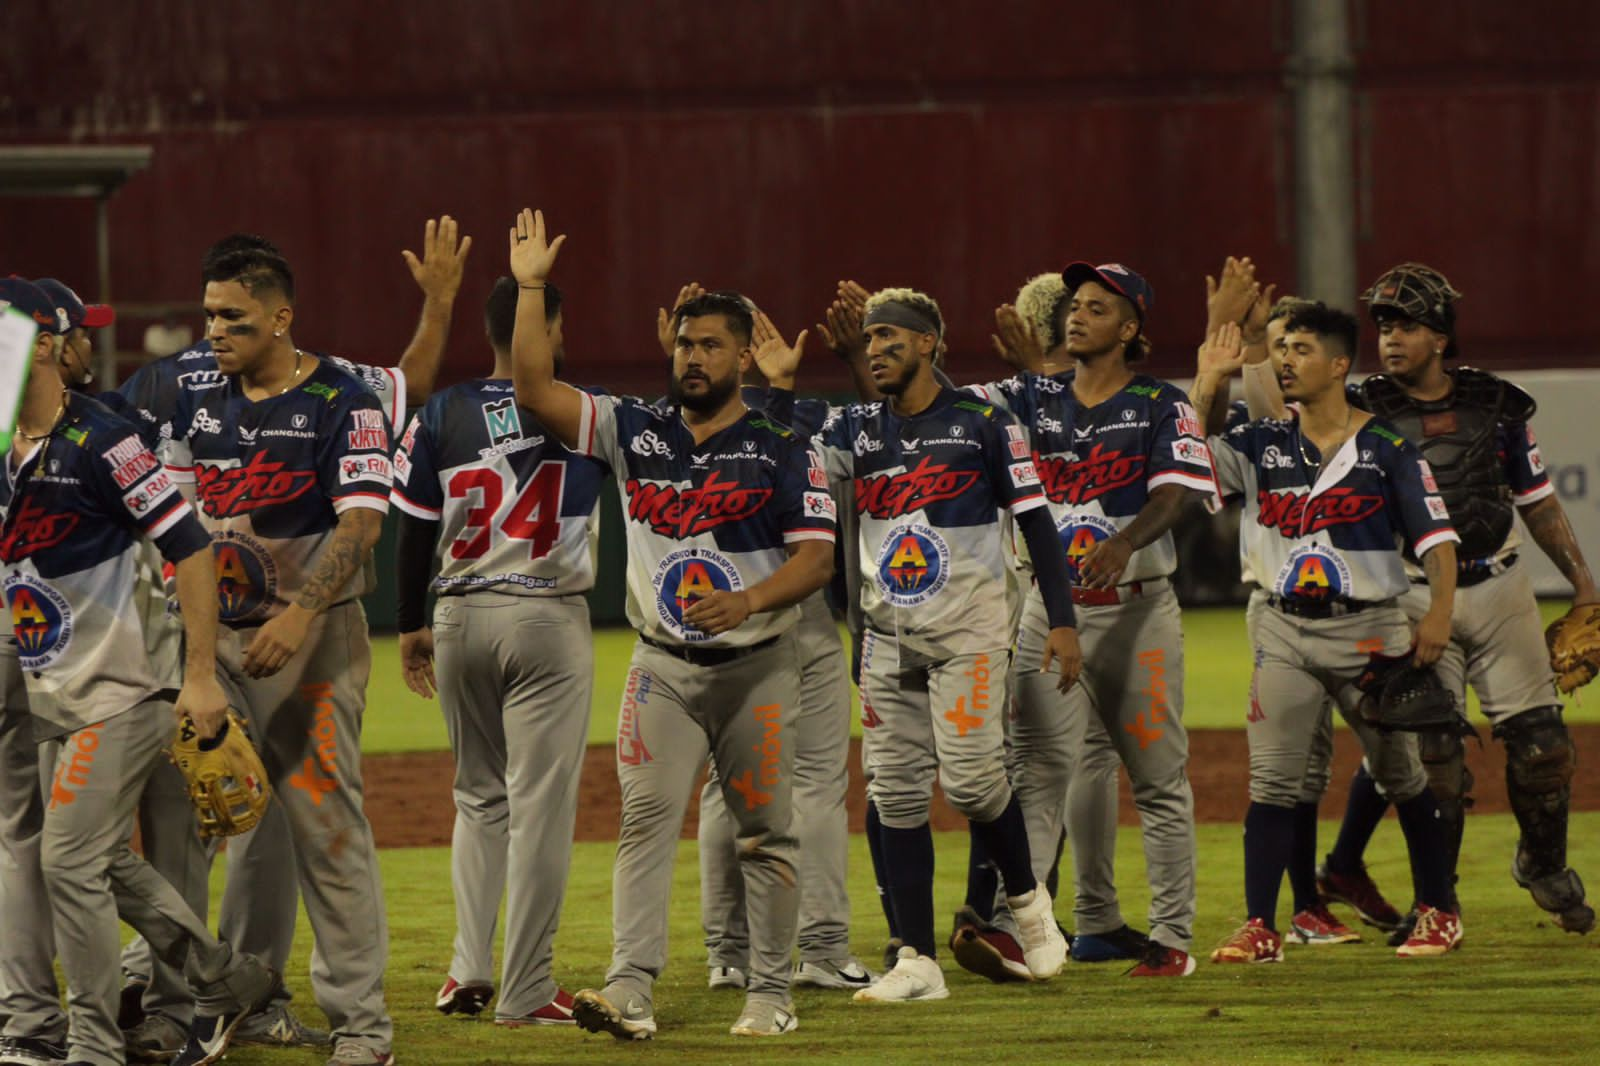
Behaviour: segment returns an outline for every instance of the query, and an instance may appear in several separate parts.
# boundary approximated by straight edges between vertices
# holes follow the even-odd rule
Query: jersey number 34
[[[503,539],[530,541],[530,559],[538,559],[548,554],[558,538],[560,510],[565,464],[558,462],[541,463],[518,493],[514,482],[499,471],[485,468],[471,468],[458,471],[450,477],[447,487],[451,499],[469,501],[462,530],[449,549],[454,559],[479,559],[491,549],[497,524]],[[508,491],[514,495],[503,517]]]

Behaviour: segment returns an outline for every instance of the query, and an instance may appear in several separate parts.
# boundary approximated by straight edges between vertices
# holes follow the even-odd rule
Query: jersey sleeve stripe
[[[593,456],[596,417],[595,400],[587,393],[580,392],[581,403],[580,408],[580,423],[577,437],[578,451],[585,455]]]
[[[787,544],[810,540],[815,540],[833,543],[836,539],[833,531],[820,529],[797,529],[799,530],[786,531],[783,535],[784,544]]]
[[[380,512],[387,512],[389,505],[389,495],[381,493],[357,492],[333,498],[333,508],[336,514],[341,514],[346,510],[353,508],[366,508],[376,510]]]
[[[1528,506],[1554,494],[1555,490],[1552,483],[1547,479],[1540,484],[1524,491],[1514,494],[1514,503],[1518,506]]]
[[[390,502],[404,512],[417,518],[427,520],[437,520],[442,518],[442,508],[431,508],[411,500],[397,488],[391,491]]]
[[[1008,509],[1014,515],[1019,515],[1039,507],[1047,506],[1047,498],[1039,492],[1013,500],[1010,504]]]
[[[1165,484],[1174,483],[1212,495],[1217,494],[1218,490],[1214,480],[1195,473],[1178,470],[1169,470],[1157,474],[1148,479],[1147,488],[1153,489]]]
[[[393,368],[381,368],[390,378],[394,385],[393,407],[390,416],[390,423],[397,439],[404,429],[403,423],[407,402],[407,384],[404,372],[397,367]]]
[[[1434,547],[1442,543],[1460,543],[1460,537],[1452,527],[1432,532],[1417,542],[1414,548],[1415,554],[1419,559]]]
[[[148,536],[152,539],[159,538],[174,527],[186,516],[194,514],[188,503],[179,496],[176,504],[161,518],[148,528]]]
[[[195,466],[181,466],[168,464],[165,468],[175,481],[190,484],[195,483]]]

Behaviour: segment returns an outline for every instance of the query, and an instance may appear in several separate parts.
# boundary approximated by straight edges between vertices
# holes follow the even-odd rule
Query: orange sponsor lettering
[[[629,673],[619,715],[617,743],[617,758],[620,763],[635,766],[651,761],[652,757],[642,739],[640,717],[642,708],[648,704],[653,685],[652,675],[636,666]]]
[[[1358,652],[1365,655],[1382,654],[1384,650],[1384,638],[1365,638],[1355,641],[1355,647]]]
[[[90,771],[101,740],[100,734],[104,727],[103,722],[85,728],[72,735],[57,758],[57,767],[51,790],[51,809],[73,803],[77,798],[76,791],[87,785]]]
[[[755,707],[752,713],[763,726],[763,737],[750,748],[759,758],[759,773],[749,770],[730,780],[730,786],[744,797],[747,811],[770,804],[773,798],[770,789],[777,785],[781,778],[782,729],[780,704],[768,704]]]
[[[1141,690],[1148,700],[1147,708],[1136,715],[1134,722],[1125,726],[1125,730],[1136,738],[1142,751],[1163,737],[1165,730],[1159,727],[1168,720],[1167,686],[1165,681],[1164,650],[1159,648],[1138,654],[1137,662],[1148,670],[1148,679],[1145,687]]]
[[[305,758],[299,771],[290,775],[289,785],[306,793],[311,799],[314,806],[320,806],[323,796],[334,791],[338,772],[336,710],[332,697],[333,686],[330,682],[302,684],[299,691],[300,698],[314,705],[313,719],[307,735],[314,741],[315,755]]]
[[[945,712],[944,717],[956,727],[959,737],[964,737],[971,731],[982,727],[985,720],[981,712],[988,712],[990,704],[990,678],[989,659],[986,654],[978,654],[975,659],[972,668],[963,672],[972,684],[968,696],[958,697],[952,710]]]

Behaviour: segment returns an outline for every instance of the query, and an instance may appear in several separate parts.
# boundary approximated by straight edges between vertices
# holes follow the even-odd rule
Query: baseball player
[[[1295,806],[1302,794],[1306,762],[1326,694],[1335,698],[1362,743],[1374,775],[1396,801],[1419,891],[1420,918],[1411,939],[1397,950],[1402,957],[1442,955],[1461,941],[1460,916],[1451,910],[1445,844],[1412,733],[1376,731],[1356,711],[1361,695],[1354,682],[1373,654],[1412,655],[1421,667],[1437,661],[1447,639],[1455,572],[1455,534],[1442,500],[1430,490],[1429,464],[1390,425],[1346,404],[1343,385],[1356,351],[1358,324],[1350,314],[1317,304],[1292,312],[1286,324],[1283,394],[1300,405],[1298,420],[1253,422],[1210,440],[1219,485],[1226,496],[1246,499],[1240,550],[1255,576],[1273,575],[1267,609],[1257,619],[1252,701],[1247,727],[1251,753],[1251,804],[1245,820],[1245,886],[1247,922],[1211,954],[1214,962],[1274,962],[1282,959],[1282,939],[1276,930],[1277,895],[1294,845]],[[1210,415],[1218,384],[1242,360],[1239,329],[1230,322],[1209,336],[1201,351],[1194,401],[1203,422]],[[1409,588],[1397,542],[1402,537],[1425,565],[1431,606],[1413,631],[1395,600]]]
[[[665,963],[669,900],[676,841],[691,789],[709,754],[715,758],[726,804],[736,821],[750,932],[750,964],[745,1005],[730,1032],[743,1036],[776,1036],[798,1026],[788,991],[798,902],[795,842],[791,830],[792,722],[801,692],[798,653],[791,631],[799,614],[795,605],[825,584],[832,571],[834,505],[824,486],[814,485],[815,456],[792,432],[747,410],[738,394],[739,379],[750,363],[751,322],[747,302],[736,294],[708,294],[678,307],[671,408],[581,392],[556,380],[545,320],[545,287],[564,236],[546,243],[542,215],[524,209],[510,235],[511,266],[520,288],[513,347],[516,400],[571,449],[601,459],[614,471],[622,498],[629,547],[627,612],[639,634],[619,720],[617,759],[623,807],[613,890],[614,951],[604,989],[579,991],[573,1011],[581,1027],[625,1039],[649,1039],[654,1033],[653,986]]]
[[[215,259],[205,271],[208,336],[223,381],[213,389],[181,392],[173,424],[193,457],[195,493],[203,521],[213,534],[221,618],[230,631],[219,652],[231,693],[248,717],[292,836],[296,875],[317,942],[311,973],[314,994],[333,1026],[333,1066],[392,1063],[392,1028],[381,988],[388,934],[372,834],[361,804],[360,726],[370,659],[366,622],[357,598],[370,588],[363,565],[379,535],[391,487],[388,419],[377,398],[354,377],[293,345],[293,274],[281,257],[244,250]],[[230,846],[230,882],[239,883],[239,857]]]
[[[494,996],[492,947],[502,897],[509,890],[497,1024],[573,1024],[572,999],[551,976],[552,945],[565,892],[593,682],[593,652],[585,593],[594,582],[595,506],[607,468],[564,447],[513,396],[510,355],[518,292],[515,280],[502,276],[491,290],[484,317],[494,361],[492,374],[438,392],[412,421],[396,453],[393,504],[402,511],[397,550],[401,665],[406,684],[427,699],[437,688],[456,763],[454,790],[457,812],[450,853],[458,932],[450,970],[434,1004],[442,1013],[478,1014]],[[563,361],[560,291],[547,284],[545,308],[556,363]],[[431,627],[423,622],[429,574],[438,597]]]
[[[408,399],[425,400],[436,375],[471,239],[459,236],[456,221],[448,215],[426,222],[422,256],[401,252],[424,298],[415,336],[394,368],[357,364],[334,356],[318,355],[358,378],[376,394],[398,438]],[[292,949],[299,901],[287,822],[275,804],[255,831],[230,843],[230,867],[241,874],[227,883],[220,906],[219,929],[237,948],[263,957],[281,971]],[[182,395],[209,392],[223,384],[208,338],[198,345],[144,365],[105,400],[143,428],[146,439],[169,466],[185,471],[192,466],[186,442],[173,439],[172,423]],[[181,791],[181,775],[162,769],[152,779],[151,792],[141,801],[141,836],[154,865],[183,889],[198,914],[207,913],[209,855],[196,854],[193,835],[172,827],[189,827],[187,796]],[[189,1007],[171,969],[154,962],[137,938],[124,950],[124,1028],[130,1032],[130,1047],[145,1047],[155,1054],[169,1048],[175,1026],[184,1024]],[[234,1042],[275,1046],[326,1046],[330,1034],[304,1025],[289,1008],[286,989],[272,1004],[240,1025]],[[216,260],[234,252],[280,253],[270,242],[251,234],[233,234],[211,245],[202,261],[202,273]],[[146,627],[155,637],[150,653],[159,659],[177,656],[176,641],[162,638],[172,627]],[[149,602],[159,614],[166,606],[158,581]]]
[[[227,698],[216,681],[216,616],[209,539],[166,471],[129,424],[92,399],[69,394],[57,367],[62,337],[73,327],[49,295],[19,278],[0,282],[0,304],[20,308],[40,324],[12,448],[5,461],[0,552],[4,586],[48,792],[37,845],[58,955],[71,989],[65,1047],[40,1039],[9,1041],[4,1057],[11,1062],[64,1062],[71,1066],[118,1066],[126,1060],[118,1023],[119,974],[106,963],[118,954],[118,916],[138,929],[160,956],[185,969],[200,1014],[177,1061],[187,1066],[219,1060],[243,1015],[268,1000],[279,980],[269,967],[215,939],[172,886],[129,848],[128,827],[138,796],[177,729],[172,713],[207,737],[215,735],[226,714]],[[137,542],[149,536],[177,569],[177,592],[185,613],[187,677],[173,702],[172,678],[156,676],[145,656],[141,614],[134,609]]]
[[[847,889],[848,823],[845,799],[848,786],[849,684],[838,632],[823,590],[802,600],[795,635],[801,661],[802,682],[798,710],[792,724],[795,756],[792,802],[800,884],[798,955],[793,984],[831,989],[859,989],[869,984],[874,976],[851,955],[849,947],[849,899]],[[749,932],[737,851],[737,826],[722,799],[722,786],[714,764],[700,795],[698,849],[701,872],[701,917],[708,953],[708,987],[744,989],[747,981]],[[829,406],[820,400],[796,400],[793,393],[795,365],[780,360],[792,354],[765,314],[753,309],[753,359],[768,386],[742,385],[741,396],[746,405],[810,438],[827,418]],[[668,359],[675,353],[677,333],[671,312],[658,310],[658,336]],[[681,288],[674,309],[705,292],[696,282]]]
[[[1380,372],[1361,386],[1366,405],[1416,444],[1427,459],[1462,542],[1450,638],[1440,663],[1440,675],[1464,706],[1466,684],[1471,683],[1496,738],[1505,743],[1507,792],[1521,832],[1511,874],[1563,930],[1586,934],[1596,921],[1579,875],[1567,865],[1567,821],[1576,756],[1541,632],[1540,617],[1526,568],[1516,566],[1521,545],[1512,514],[1520,514],[1531,537],[1574,586],[1574,606],[1600,601],[1591,572],[1545,469],[1532,428],[1535,401],[1520,388],[1489,373],[1448,363],[1459,355],[1455,334],[1457,292],[1441,273],[1420,263],[1404,263],[1383,274],[1363,296],[1379,332]],[[1459,736],[1427,734],[1420,751],[1449,832],[1451,870],[1454,875],[1472,783]],[[1388,804],[1375,793],[1363,803],[1359,796],[1348,806],[1339,844],[1327,856],[1323,885],[1333,899],[1350,899],[1345,883],[1365,878],[1360,854]],[[1413,566],[1412,587],[1400,602],[1414,620],[1427,606]],[[1400,937],[1416,920],[1413,913],[1391,937]]]
[[[863,576],[859,592],[865,623],[861,656],[861,695],[873,714],[864,738],[869,795],[878,810],[888,892],[903,943],[893,969],[854,997],[863,1003],[945,999],[949,993],[937,961],[932,905],[933,849],[927,810],[936,773],[952,805],[969,819],[1004,881],[1030,976],[1042,980],[1059,972],[1068,947],[1051,913],[1050,895],[1033,871],[1023,813],[1006,777],[1000,714],[1010,664],[1000,510],[1009,510],[1028,541],[1048,613],[1048,632],[1039,660],[1045,670],[1059,658],[1063,690],[1075,681],[1080,665],[1064,551],[1050,524],[1027,444],[1010,414],[937,384],[932,366],[943,332],[943,319],[933,299],[909,289],[888,289],[867,299],[863,327],[868,371],[887,401],[836,408],[816,438],[830,475],[854,480]]]
[[[1074,369],[1051,377],[1028,373],[974,389],[1015,415],[1028,434],[1054,526],[1066,547],[1086,664],[1081,683],[1063,696],[1039,674],[1018,676],[1014,720],[1009,723],[1014,765],[1012,779],[1027,819],[1036,875],[1044,879],[1061,832],[1062,802],[1066,799],[1077,879],[1076,935],[1071,954],[1082,962],[1135,957],[1134,976],[1187,976],[1196,966],[1189,953],[1196,902],[1193,796],[1187,777],[1187,736],[1182,723],[1183,656],[1178,604],[1167,580],[1177,561],[1170,531],[1190,501],[1215,495],[1203,430],[1183,391],[1130,368],[1148,346],[1142,332],[1154,292],[1139,274],[1119,264],[1074,263],[1063,272],[1062,332]],[[1149,940],[1129,928],[1120,914],[1113,877],[1115,768],[1119,760],[1127,769],[1141,820],[1152,896]],[[1047,629],[1044,606],[1036,588],[1024,609],[1017,650],[1025,662],[1039,654]]]

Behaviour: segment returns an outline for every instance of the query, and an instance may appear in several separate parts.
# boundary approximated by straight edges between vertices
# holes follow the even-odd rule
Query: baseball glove
[[[254,828],[265,812],[271,797],[271,789],[262,763],[248,736],[245,724],[230,707],[226,721],[216,736],[209,740],[201,739],[191,720],[185,717],[181,722],[169,755],[186,780],[190,799],[196,809],[201,837],[233,836]]]
[[[1413,654],[1409,651],[1401,655],[1392,657],[1374,653],[1356,684],[1365,694],[1360,710],[1364,719],[1381,731],[1433,732],[1439,731],[1461,736],[1476,736],[1476,732],[1461,711],[1455,699],[1431,667],[1419,668],[1413,665]]]
[[[1556,674],[1560,691],[1565,694],[1589,683],[1600,673],[1600,603],[1573,607],[1567,614],[1553,622],[1544,632],[1552,667]]]

